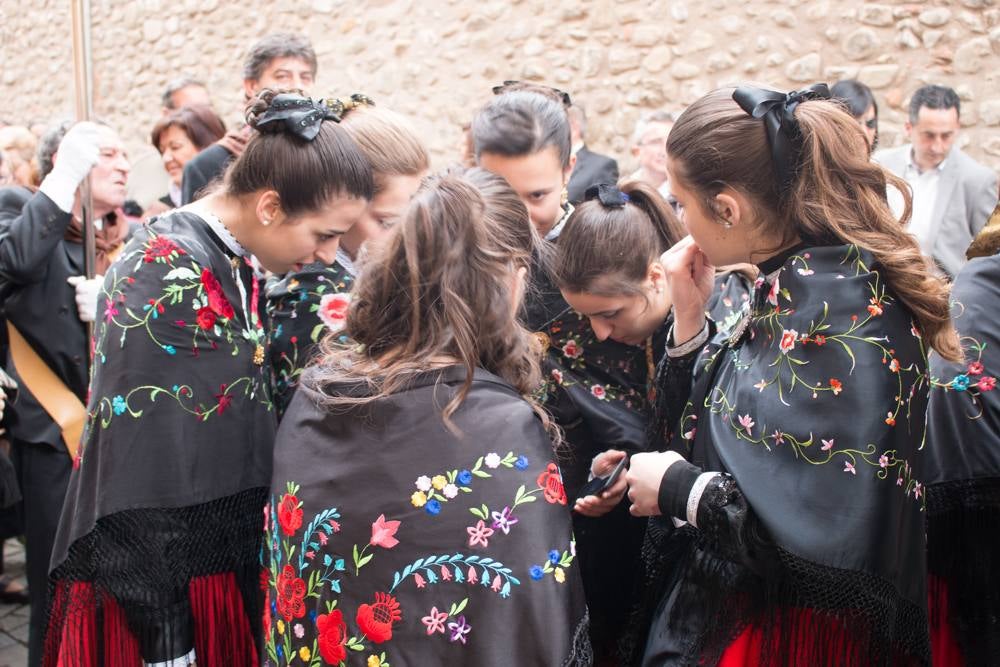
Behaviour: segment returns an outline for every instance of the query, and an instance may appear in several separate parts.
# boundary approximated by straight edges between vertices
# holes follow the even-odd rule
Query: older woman
[[[154,127],[151,134],[152,145],[160,152],[164,166],[170,178],[169,192],[146,211],[147,215],[153,215],[181,205],[181,185],[184,165],[203,149],[223,137],[225,133],[225,125],[219,116],[211,107],[204,105],[184,107],[161,118]]]

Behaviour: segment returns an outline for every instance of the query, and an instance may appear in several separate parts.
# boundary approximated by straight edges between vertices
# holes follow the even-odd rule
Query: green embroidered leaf
[[[464,598],[458,605],[458,606],[454,613],[457,614],[461,613],[466,607],[468,602],[468,598]]]
[[[310,338],[312,342],[317,342],[319,336],[322,332],[325,327],[324,323],[320,323],[315,326],[312,330],[311,335],[310,333]]]
[[[362,567],[368,563],[373,557],[374,554],[368,554],[361,559],[358,564],[358,568]]]
[[[470,513],[479,518],[485,521],[487,518],[479,508],[469,508]]]

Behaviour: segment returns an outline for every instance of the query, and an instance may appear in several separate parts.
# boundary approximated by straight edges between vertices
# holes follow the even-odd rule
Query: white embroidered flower
[[[487,467],[493,469],[497,468],[500,465],[501,459],[497,453],[491,451],[485,458],[484,462]]]
[[[426,492],[430,490],[431,486],[431,480],[427,475],[418,477],[415,483],[416,487],[421,491]]]
[[[458,489],[456,485],[449,483],[444,487],[443,492],[444,496],[449,499],[452,499],[456,497],[458,493]]]

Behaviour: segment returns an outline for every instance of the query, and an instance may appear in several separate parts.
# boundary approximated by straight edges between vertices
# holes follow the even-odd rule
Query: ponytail
[[[588,190],[588,199],[574,210],[556,248],[554,276],[559,287],[569,292],[584,292],[602,296],[636,295],[644,293],[640,285],[646,279],[650,265],[659,259],[660,255],[683,237],[682,226],[670,206],[654,188],[639,180],[622,181],[621,189],[605,185]]]

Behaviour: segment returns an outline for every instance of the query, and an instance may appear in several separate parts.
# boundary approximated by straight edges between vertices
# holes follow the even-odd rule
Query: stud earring
[[[271,223],[272,222],[268,219],[261,219],[261,224],[265,226],[269,226]]]

